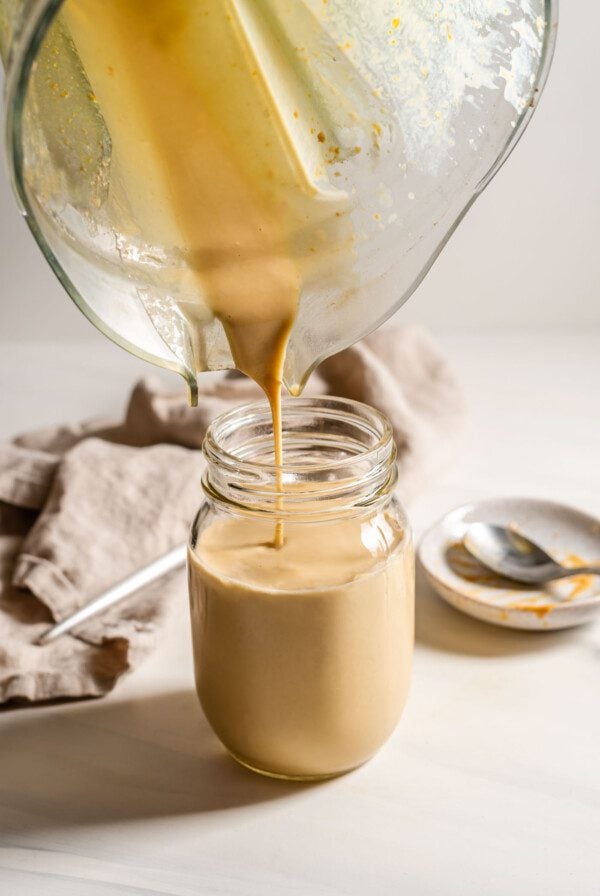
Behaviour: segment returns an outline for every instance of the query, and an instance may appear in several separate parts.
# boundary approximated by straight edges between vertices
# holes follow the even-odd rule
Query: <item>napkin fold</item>
[[[180,574],[171,574],[48,645],[36,646],[35,641],[50,624],[78,609],[107,588],[187,539],[190,524],[201,502],[202,442],[209,421],[225,410],[261,396],[253,382],[235,374],[210,379],[201,391],[199,408],[189,408],[183,392],[169,392],[149,378],[134,386],[123,421],[98,420],[70,426],[56,426],[22,435],[0,446],[0,702],[103,696],[156,645],[167,612],[183,582]],[[386,328],[324,362],[313,377],[306,392],[333,394],[366,402],[383,411],[391,421],[398,448],[400,497],[406,502],[452,458],[464,415],[461,392],[448,366],[429,336],[419,328]]]

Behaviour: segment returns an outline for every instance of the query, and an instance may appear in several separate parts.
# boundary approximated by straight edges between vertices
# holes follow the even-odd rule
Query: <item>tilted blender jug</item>
[[[555,39],[557,12],[555,0],[480,0],[354,0],[177,0],[145,0],[144,10],[156,19],[159,44],[177,19],[179,53],[189,53],[199,104],[205,104],[207,126],[197,139],[211,142],[217,131],[238,154],[240,167],[259,184],[260,197],[245,206],[250,232],[255,208],[268,209],[263,218],[283,222],[285,249],[277,227],[264,230],[260,247],[246,250],[261,256],[289,255],[298,269],[298,309],[286,355],[285,384],[299,393],[312,369],[324,358],[357,341],[388,318],[411,295],[470,206],[513,149],[531,117],[547,75]],[[197,372],[235,366],[222,319],[211,304],[206,270],[225,274],[236,247],[219,226],[219,210],[200,202],[198,244],[190,251],[178,223],[168,215],[168,192],[141,141],[124,141],[125,124],[135,136],[131,85],[126,79],[113,86],[111,68],[128,54],[116,38],[98,50],[93,15],[97,10],[100,41],[101,0],[0,0],[0,52],[5,65],[6,149],[12,185],[35,238],[71,298],[101,331],[132,353],[185,376],[192,402],[197,401]],[[232,56],[230,68],[223,50],[209,59],[205,51],[217,38]],[[150,100],[162,74],[158,65],[148,86]],[[75,14],[87,6],[88,28]],[[220,106],[209,108],[218,87]],[[165,215],[154,213],[163,202]],[[210,27],[201,19],[210,12]],[[120,0],[132,6],[142,0]]]

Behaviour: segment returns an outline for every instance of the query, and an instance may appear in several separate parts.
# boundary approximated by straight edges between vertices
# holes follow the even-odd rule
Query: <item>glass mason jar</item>
[[[300,780],[320,779],[347,772],[368,760],[391,735],[401,715],[409,687],[414,635],[414,554],[408,521],[394,492],[397,476],[395,447],[389,423],[381,414],[359,402],[325,397],[290,400],[284,403],[283,426],[285,461],[281,482],[273,462],[271,414],[265,401],[230,411],[210,425],[203,448],[207,463],[203,484],[205,500],[193,524],[189,545],[189,583],[197,691],[207,719],[228,751],[242,764],[265,775]],[[274,548],[276,527],[283,527],[283,547]]]

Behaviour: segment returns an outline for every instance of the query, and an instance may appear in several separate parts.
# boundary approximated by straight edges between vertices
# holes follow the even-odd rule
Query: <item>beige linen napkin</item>
[[[244,377],[223,375],[201,390],[199,408],[189,408],[183,393],[168,393],[148,379],[134,387],[123,423],[102,421],[51,428],[23,435],[0,447],[0,702],[98,696],[110,691],[123,673],[135,667],[154,646],[175,591],[183,587],[181,576],[173,573],[69,634],[41,648],[34,642],[52,621],[63,618],[112,585],[186,539],[194,515],[201,502],[202,440],[208,423],[220,412],[259,396],[256,386]],[[463,416],[461,394],[444,360],[425,332],[412,328],[384,329],[324,363],[310,383],[310,393],[325,392],[368,402],[389,416],[399,448],[400,494],[406,502],[450,457]]]

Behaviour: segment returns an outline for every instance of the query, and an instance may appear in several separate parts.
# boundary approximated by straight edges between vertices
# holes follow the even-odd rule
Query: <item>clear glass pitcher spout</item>
[[[387,319],[413,292],[466,211],[513,149],[534,110],[546,77],[554,44],[557,11],[553,0],[481,0],[354,0],[121,0],[121,5],[99,0],[0,0],[0,50],[7,72],[5,88],[7,152],[14,190],[40,247],[70,296],[101,331],[132,353],[184,375],[195,403],[198,372],[236,366],[228,336],[227,301],[234,297],[252,325],[254,303],[294,302],[294,320],[286,355],[284,378],[289,390],[300,393],[311,370],[327,356],[355,342]],[[123,31],[121,17],[143,5],[140,32]]]

